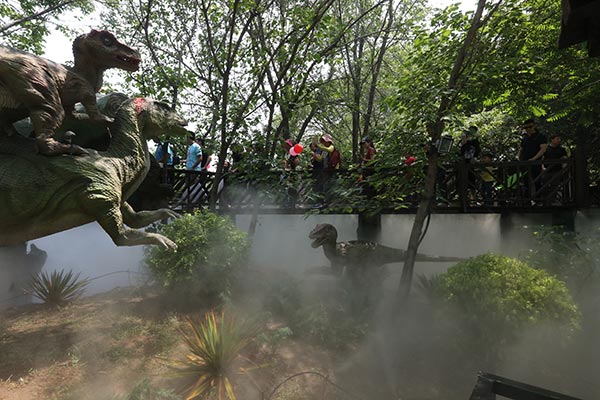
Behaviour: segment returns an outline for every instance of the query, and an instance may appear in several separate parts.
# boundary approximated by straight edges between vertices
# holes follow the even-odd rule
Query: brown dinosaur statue
[[[14,147],[23,149],[20,153],[1,155],[0,160],[0,246],[14,245],[92,222],[96,220],[118,246],[157,245],[167,248],[176,248],[175,243],[162,235],[136,230],[159,220],[177,216],[173,211],[166,209],[135,212],[126,201],[137,188],[148,172],[150,160],[146,141],[164,132],[181,136],[189,133],[185,128],[186,121],[164,103],[138,98],[123,102],[115,115],[115,120],[111,127],[112,140],[107,150],[99,152],[90,149],[87,157],[44,157],[25,150],[26,145]],[[3,140],[25,142],[34,140],[18,135],[14,135]]]
[[[338,233],[336,229],[333,225],[325,223],[326,224],[317,224],[313,230],[309,233],[309,238],[314,240],[311,245],[314,248],[322,246],[325,255],[331,263],[331,267],[334,273],[341,274],[345,271],[351,274],[364,270],[369,267],[379,267],[385,264],[405,261],[407,251],[382,245],[377,243],[368,241],[356,240],[345,242],[337,242]],[[417,254],[416,261],[443,262],[457,262],[465,259],[455,257],[451,257],[431,256],[423,254]]]
[[[8,47],[0,46],[0,131],[11,136],[15,131],[13,123],[28,116],[31,118],[34,133],[37,140],[37,151],[43,154],[52,155],[67,153],[85,153],[81,148],[58,142],[52,137],[66,116],[82,119],[87,118],[100,123],[108,123],[113,121],[99,111],[96,102],[96,94],[102,86],[104,71],[111,68],[117,68],[129,71],[138,71],[141,57],[138,52],[121,43],[108,31],[91,30],[88,34],[81,35],[73,41],[74,67],[68,67],[34,55]],[[82,102],[87,114],[73,113],[75,104]],[[12,153],[13,149],[4,149],[0,148],[0,152]]]

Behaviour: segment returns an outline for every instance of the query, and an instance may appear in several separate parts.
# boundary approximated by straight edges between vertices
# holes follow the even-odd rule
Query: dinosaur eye
[[[106,36],[102,37],[102,43],[107,46],[111,46],[112,45],[114,41],[112,40],[114,39],[109,36]]]

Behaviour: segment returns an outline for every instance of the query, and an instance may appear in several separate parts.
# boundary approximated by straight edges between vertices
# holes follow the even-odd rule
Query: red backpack
[[[333,152],[329,155],[328,162],[328,167],[334,169],[338,167],[341,168],[341,156],[338,150],[334,148]]]

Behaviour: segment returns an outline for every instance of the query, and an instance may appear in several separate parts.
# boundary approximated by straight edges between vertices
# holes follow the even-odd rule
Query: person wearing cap
[[[298,154],[294,151],[294,147],[295,143],[289,138],[282,141],[282,147],[285,153],[283,163],[285,169],[288,170],[296,169],[299,164]]]
[[[286,195],[283,204],[284,208],[294,208],[298,197],[298,182],[299,176],[295,174],[284,173],[280,176],[280,182],[286,186]],[[282,143],[282,147],[285,152],[283,163],[285,170],[288,171],[296,170],[299,166],[300,163],[298,154],[295,149],[295,143],[290,139],[285,139]]]
[[[360,156],[361,166],[363,166],[370,161],[374,160],[375,155],[377,150],[374,147],[373,140],[368,137],[363,137],[360,142],[362,150]]]
[[[339,151],[335,147],[333,143],[333,139],[331,135],[325,134],[321,136],[318,146],[321,150],[328,152],[328,161],[326,167],[332,169],[339,169],[341,165],[341,159]]]

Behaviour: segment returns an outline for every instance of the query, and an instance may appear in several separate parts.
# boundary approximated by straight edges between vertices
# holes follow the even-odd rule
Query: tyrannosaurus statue
[[[3,155],[0,160],[0,246],[17,244],[92,222],[96,220],[118,246],[131,246],[147,244],[159,245],[168,248],[175,248],[175,244],[169,239],[161,235],[136,230],[158,220],[176,216],[171,210],[163,209],[152,211],[134,212],[126,201],[144,178],[148,170],[150,161],[146,140],[167,131],[172,135],[187,135],[186,122],[167,105],[163,103],[137,98],[122,102],[111,128],[112,140],[107,150],[102,152],[91,151],[87,157],[43,157],[24,150],[20,153]],[[19,135],[15,135],[7,139],[21,141],[32,140]]]
[[[52,137],[66,115],[78,118],[89,118],[93,121],[103,123],[113,122],[111,118],[107,117],[98,110],[95,94],[100,90],[103,82],[103,74],[106,69],[117,68],[129,71],[138,71],[141,57],[138,52],[117,41],[110,32],[93,30],[89,33],[79,36],[73,41],[74,67],[68,67],[37,56],[8,47],[0,46],[0,130],[11,136],[15,131],[12,123],[29,116],[32,122],[34,134],[37,140],[37,149],[40,153],[49,155],[75,152],[84,153],[81,149],[57,142]],[[73,114],[76,102],[81,102],[88,114]]]
[[[337,242],[337,238],[338,234],[336,229],[333,225],[325,223],[326,224],[317,224],[315,228],[309,233],[309,238],[313,240],[311,246],[314,248],[323,247],[324,253],[330,262],[332,270],[337,274],[344,272],[344,268],[351,273],[364,270],[369,267],[378,267],[390,263],[406,261],[406,252],[405,250],[384,246],[374,242],[356,240],[345,242]],[[416,261],[450,262],[463,260],[462,258],[452,257],[442,257],[417,254]]]

